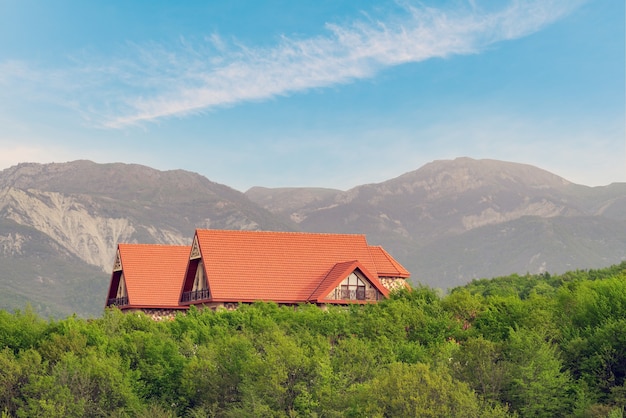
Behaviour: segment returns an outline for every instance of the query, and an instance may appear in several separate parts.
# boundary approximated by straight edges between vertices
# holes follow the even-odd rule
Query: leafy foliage
[[[425,286],[395,293],[390,299],[377,304],[323,309],[309,305],[290,307],[267,303],[246,304],[233,311],[190,310],[171,321],[156,322],[143,314],[107,310],[101,318],[86,320],[73,316],[58,321],[41,319],[29,309],[12,313],[0,310],[0,411],[3,417],[80,417],[84,416],[193,417],[342,417],[449,416],[482,417],[532,416],[623,417],[626,400],[626,263],[603,270],[569,272],[563,275],[512,276],[474,282],[444,295]]]

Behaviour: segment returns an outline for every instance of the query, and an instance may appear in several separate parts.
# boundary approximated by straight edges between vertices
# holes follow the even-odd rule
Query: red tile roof
[[[118,247],[128,295],[128,305],[122,308],[180,308],[179,301],[180,291],[189,258],[190,246],[159,245],[143,244],[121,244]]]
[[[257,300],[269,300],[281,303],[289,303],[309,301],[322,282],[329,283],[328,273],[339,263],[356,261],[378,282],[377,267],[364,235],[301,233],[295,232],[244,231],[222,230],[197,230],[196,234],[205,268],[212,302],[249,302]]]
[[[397,277],[406,278],[410,277],[410,273],[387,252],[380,246],[370,246],[370,251],[374,260],[379,277]]]

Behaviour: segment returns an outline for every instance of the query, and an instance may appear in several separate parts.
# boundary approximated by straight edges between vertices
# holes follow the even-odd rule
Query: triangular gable
[[[196,303],[203,301],[207,301],[211,296],[208,280],[202,258],[197,258],[189,261],[179,300],[181,304]]]
[[[116,252],[116,258],[114,263],[113,272],[122,271],[121,256],[120,258],[119,246],[118,249]]]
[[[122,270],[119,281],[116,293],[115,301],[112,305],[121,306],[128,305],[130,302],[128,298],[128,291],[126,285],[126,283],[123,272]]]
[[[201,258],[201,254],[200,249],[198,243],[197,235],[194,235],[194,239],[192,245],[189,259],[192,260],[196,259]]]
[[[202,253],[199,245],[197,232],[195,233],[189,258],[189,262],[187,266],[179,298],[179,302],[182,304],[198,303],[202,301],[207,301],[211,296],[206,270],[202,257]]]
[[[331,303],[362,302],[375,301],[383,298],[387,298],[389,294],[388,290],[381,284],[377,277],[368,271],[360,262],[355,260],[336,264],[328,273],[318,288],[311,296],[310,300],[317,303]]]
[[[116,252],[116,256],[113,268],[105,306],[119,306],[117,307],[128,305],[128,294],[124,278],[123,277],[123,270],[119,246],[119,243]]]

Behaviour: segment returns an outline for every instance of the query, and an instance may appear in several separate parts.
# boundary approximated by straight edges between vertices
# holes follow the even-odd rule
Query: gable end
[[[113,272],[122,271],[122,267],[120,254],[119,249],[118,249],[116,253],[116,258],[114,263]]]
[[[318,288],[311,296],[310,300],[319,303],[365,303],[374,302],[388,297],[389,291],[383,287],[377,276],[370,273],[358,260],[353,261],[338,263],[330,270]]]
[[[190,260],[187,270],[180,299],[180,304],[192,303],[209,299],[211,297],[207,279],[206,272],[202,258],[198,258],[196,259]]]
[[[190,254],[190,260],[193,260],[201,258],[201,254],[199,248],[197,237],[197,234],[194,238]]]
[[[106,306],[112,306],[123,307],[129,304],[128,290],[127,292],[126,282],[123,271],[120,270],[113,273],[112,279]]]
[[[330,292],[322,299],[328,300],[357,301],[377,301],[385,298],[382,294],[360,270],[357,268],[346,277]]]

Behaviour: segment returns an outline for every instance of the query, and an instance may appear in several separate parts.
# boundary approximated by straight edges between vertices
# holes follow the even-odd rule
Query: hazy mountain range
[[[412,272],[413,281],[444,289],[466,283],[474,278],[542,272],[560,273],[571,269],[604,267],[626,260],[626,182],[594,188],[575,184],[544,170],[528,165],[491,160],[460,159],[434,162],[383,183],[358,186],[346,191],[318,188],[251,188],[245,194],[185,170],[161,171],[134,164],[97,164],[86,160],[55,164],[23,163],[0,172],[0,308],[12,310],[30,304],[43,315],[63,316],[74,312],[84,316],[99,316],[102,311],[117,242],[189,244],[195,228],[294,230],[317,232],[366,233],[369,244],[381,244]]]

